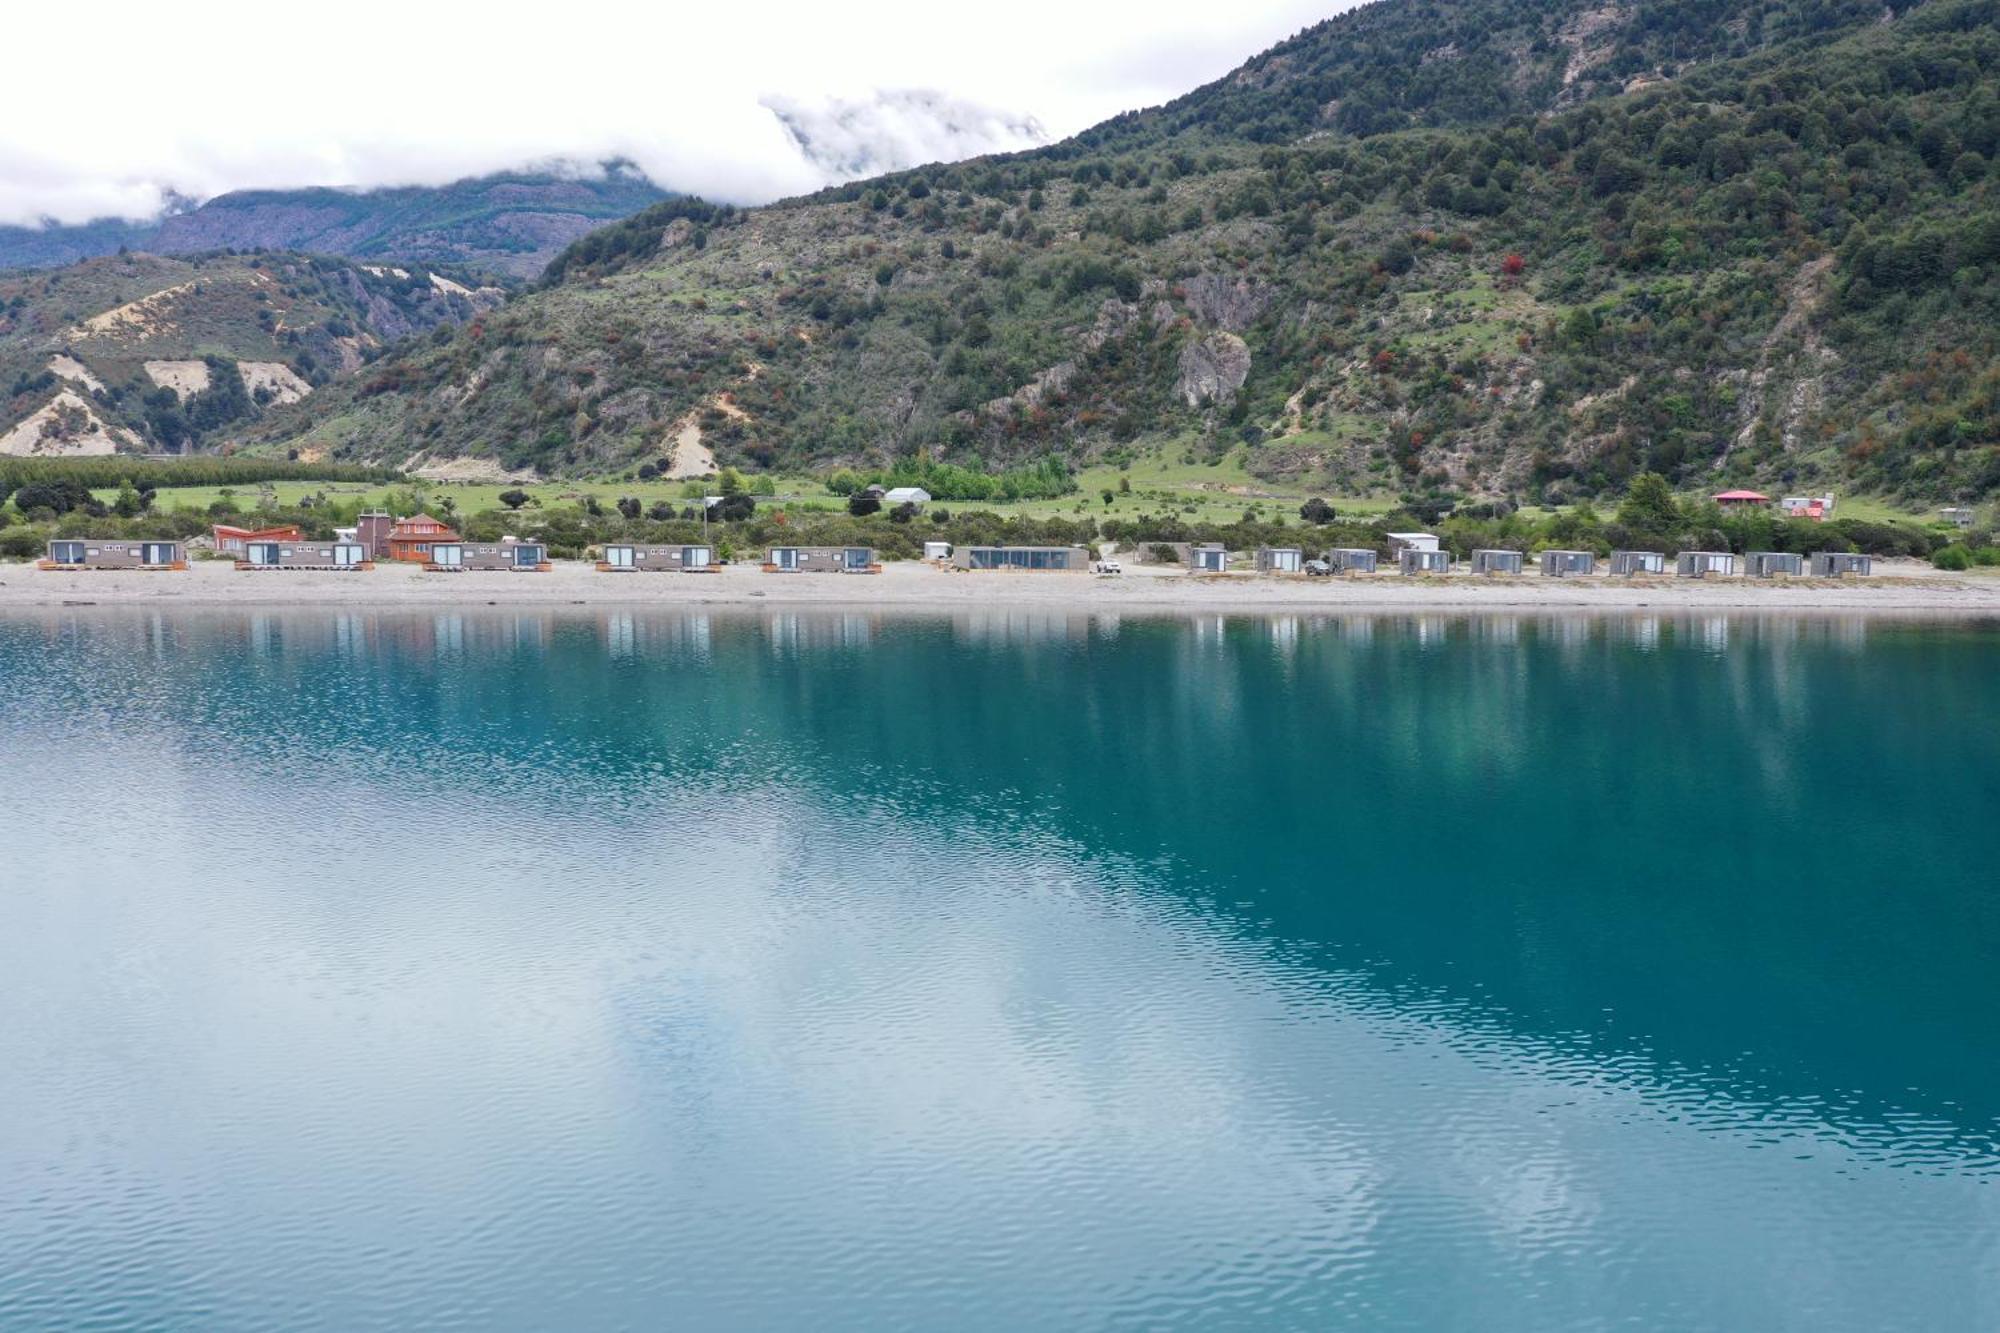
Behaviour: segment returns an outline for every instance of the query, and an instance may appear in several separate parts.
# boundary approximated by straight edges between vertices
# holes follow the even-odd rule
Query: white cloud
[[[1251,0],[1247,5],[1109,0],[1089,6],[1045,0],[958,11],[910,0],[638,8],[609,0],[575,0],[557,8],[498,0],[469,23],[461,6],[353,0],[333,12],[220,0],[190,8],[113,0],[93,8],[87,34],[72,9],[40,4],[10,15],[9,116],[0,119],[0,222],[150,215],[170,188],[199,198],[237,188],[434,183],[539,159],[628,156],[664,185],[746,203],[803,191],[858,173],[1023,146],[1072,133],[1120,111],[1173,97],[1352,0]]]

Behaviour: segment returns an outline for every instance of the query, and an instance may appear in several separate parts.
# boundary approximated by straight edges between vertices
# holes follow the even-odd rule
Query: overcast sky
[[[201,198],[235,188],[432,183],[551,157],[628,156],[667,186],[748,203],[818,187],[839,172],[802,155],[773,108],[811,129],[826,157],[890,167],[1027,145],[1038,132],[1057,139],[1125,109],[1158,103],[1224,73],[1273,42],[1351,4],[1352,0],[1016,0],[1009,4],[952,6],[931,0],[741,0],[700,5],[569,0],[429,6],[420,0],[352,0],[336,5],[274,5],[265,0],[73,4],[35,0],[9,8],[6,112],[0,115],[0,222],[152,215],[168,187]]]

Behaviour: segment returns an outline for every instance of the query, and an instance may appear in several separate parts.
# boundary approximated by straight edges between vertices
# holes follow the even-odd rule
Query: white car
[[[1104,559],[1097,562],[1093,567],[1093,571],[1100,575],[1117,575],[1122,574],[1122,565],[1115,559]]]

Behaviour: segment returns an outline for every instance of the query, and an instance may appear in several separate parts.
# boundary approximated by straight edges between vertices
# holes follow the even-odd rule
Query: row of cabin
[[[52,540],[41,569],[186,570],[187,554],[184,542],[89,539]],[[239,545],[237,569],[372,570],[372,552],[365,543],[345,538],[324,541],[246,537]],[[507,540],[489,543],[429,542],[424,568],[438,572],[498,571],[547,572],[553,568],[544,543]],[[1089,569],[1090,551],[1082,546],[970,546],[933,555],[928,542],[925,555],[965,570],[1079,572]],[[717,572],[721,567],[710,545],[607,544],[596,567],[603,572]],[[1806,556],[1787,552],[1753,552],[1741,558],[1744,571],[1752,578],[1869,576],[1873,558],[1863,554],[1823,551]],[[762,569],[771,573],[881,573],[871,547],[770,547]],[[1739,572],[1739,557],[1730,552],[1686,551],[1675,557],[1675,575],[1685,578],[1732,577]],[[1447,574],[1454,565],[1448,550],[1405,542],[1396,552],[1397,568],[1402,575]],[[1580,577],[1595,574],[1596,556],[1587,550],[1546,550],[1538,556],[1541,577]],[[1667,556],[1654,551],[1614,551],[1609,570],[1617,578],[1665,574]],[[1525,570],[1525,555],[1512,549],[1473,550],[1469,567],[1474,575],[1519,575]],[[1325,559],[1335,573],[1374,573],[1378,566],[1377,552],[1367,548],[1334,548]],[[1302,572],[1305,558],[1299,548],[1263,548],[1256,553],[1259,573],[1288,574]],[[1227,552],[1217,543],[1190,546],[1187,565],[1194,572],[1222,573],[1227,569]]]

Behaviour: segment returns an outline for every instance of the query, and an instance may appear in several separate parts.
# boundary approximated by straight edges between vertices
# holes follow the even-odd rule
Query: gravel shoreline
[[[583,562],[561,562],[549,573],[427,573],[415,565],[382,564],[367,572],[239,571],[225,561],[198,561],[184,572],[42,571],[31,565],[0,565],[0,611],[85,605],[290,608],[550,607],[568,605],[630,607],[798,606],[931,610],[1010,606],[1089,610],[1246,614],[1308,611],[1735,610],[2000,616],[2000,574],[1948,575],[1915,561],[1878,562],[1876,576],[1854,580],[1719,580],[1505,577],[1406,578],[1393,574],[1331,579],[1276,578],[1244,574],[1194,577],[1172,568],[1141,566],[1113,578],[1085,574],[952,571],[912,562],[891,564],[875,576],[765,574],[755,565],[737,564],[710,574],[606,574]]]

